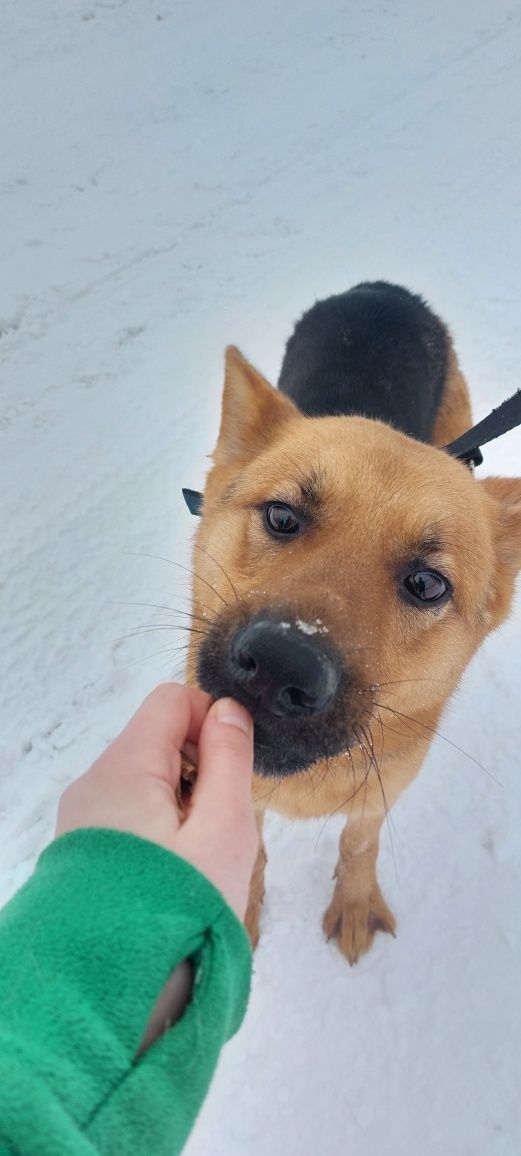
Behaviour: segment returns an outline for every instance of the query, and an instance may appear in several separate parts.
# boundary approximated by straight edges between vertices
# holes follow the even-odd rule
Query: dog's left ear
[[[220,430],[217,445],[213,455],[214,464],[227,465],[234,461],[246,460],[265,449],[280,431],[282,425],[298,415],[298,411],[291,401],[274,389],[262,375],[247,361],[236,347],[231,346],[226,349],[225,362],[225,379]]]
[[[516,574],[521,568],[521,478],[499,477],[488,477],[479,483],[493,500],[495,504],[494,515],[494,528],[499,564],[512,574]]]

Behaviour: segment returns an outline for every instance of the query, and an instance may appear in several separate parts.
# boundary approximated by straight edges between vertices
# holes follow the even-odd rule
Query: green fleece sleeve
[[[218,891],[188,863],[148,841],[109,830],[87,829],[64,836],[46,848],[31,879],[0,913],[0,1153],[21,1156],[138,1156],[173,1156],[181,1150],[207,1091],[223,1043],[238,1030],[246,1010],[251,972],[251,953],[245,931]],[[177,965],[188,956],[195,964],[193,995],[181,1019],[139,1059],[134,1058],[158,994]]]

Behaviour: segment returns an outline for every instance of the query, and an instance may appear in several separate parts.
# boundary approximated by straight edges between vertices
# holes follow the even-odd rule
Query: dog
[[[317,303],[303,315],[287,343],[277,390],[233,347],[227,349],[220,430],[206,487],[194,551],[193,612],[201,633],[192,633],[187,678],[215,697],[232,696],[248,708],[255,723],[254,797],[260,828],[266,806],[292,819],[345,814],[332,899],[324,917],[323,928],[351,964],[368,951],[378,930],[395,934],[395,920],[381,892],[376,873],[380,829],[387,812],[419,771],[448,699],[476,648],[508,616],[521,559],[521,479],[476,478],[472,471],[441,448],[473,425],[468,390],[447,328],[422,298],[397,285],[367,282]],[[266,858],[262,837],[245,921],[254,946],[258,940]]]

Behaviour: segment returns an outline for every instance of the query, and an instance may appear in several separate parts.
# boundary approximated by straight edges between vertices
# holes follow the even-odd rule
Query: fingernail
[[[252,730],[252,720],[246,709],[231,698],[224,698],[217,701],[214,705],[212,709],[215,718],[221,723],[238,728],[248,735],[250,735]]]

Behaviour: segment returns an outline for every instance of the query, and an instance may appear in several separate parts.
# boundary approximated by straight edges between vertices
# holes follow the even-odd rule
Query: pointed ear
[[[282,425],[298,415],[298,411],[291,401],[272,387],[268,382],[243,356],[237,348],[228,346],[225,356],[225,379],[219,437],[213,456],[216,465],[225,465],[235,460],[246,459],[256,455],[268,446],[280,431]]]
[[[516,573],[521,569],[521,478],[507,478],[491,477],[485,479],[480,483],[490,497],[494,500],[495,506],[494,528],[499,562],[510,571]]]

